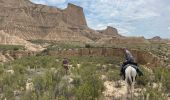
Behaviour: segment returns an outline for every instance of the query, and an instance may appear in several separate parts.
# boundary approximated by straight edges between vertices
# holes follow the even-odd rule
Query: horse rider
[[[62,65],[64,68],[66,72],[66,75],[68,70],[69,70],[68,66],[69,62],[67,58],[64,58],[62,64]]]
[[[125,63],[124,61],[121,67],[121,71],[120,75],[122,76],[123,74],[123,79],[125,79],[125,68],[126,70],[125,66],[129,64],[134,65],[136,66],[133,66],[136,70],[139,76],[143,75],[142,71],[140,70],[138,64],[136,63],[135,62],[134,58],[130,51],[126,49],[124,49],[125,53],[125,60],[126,58]]]

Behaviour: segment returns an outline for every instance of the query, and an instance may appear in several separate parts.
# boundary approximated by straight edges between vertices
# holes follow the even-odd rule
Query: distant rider
[[[69,62],[67,58],[64,58],[62,64],[62,65],[64,68],[66,72],[66,75],[68,70],[69,70],[68,66]]]
[[[134,58],[130,51],[126,49],[124,49],[125,53],[125,60],[126,58],[125,63],[124,61],[121,67],[121,71],[120,75],[122,76],[123,74],[123,79],[125,79],[125,68],[126,70],[125,66],[128,64],[136,65],[134,67],[136,70],[139,76],[143,75],[142,71],[140,70],[138,64],[136,63],[135,62]]]

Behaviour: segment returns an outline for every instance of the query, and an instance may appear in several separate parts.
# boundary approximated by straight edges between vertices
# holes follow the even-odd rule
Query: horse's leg
[[[132,78],[133,82],[132,80],[131,89],[131,96],[133,100],[134,94],[134,88],[136,77],[136,73],[133,73]]]
[[[133,94],[134,92],[134,88],[136,76],[137,75],[133,76],[132,89]]]
[[[131,99],[133,100],[134,94],[134,82],[132,82],[131,87]]]
[[[127,91],[126,96],[126,100],[129,100],[130,89],[128,84],[126,84]]]
[[[129,94],[129,86],[127,81],[127,77],[125,77],[125,79],[126,85],[125,85],[127,89],[127,94]]]

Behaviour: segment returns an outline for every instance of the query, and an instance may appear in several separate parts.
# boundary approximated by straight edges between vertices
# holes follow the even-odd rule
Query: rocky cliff
[[[114,37],[112,36],[119,37],[122,35],[118,34],[118,33],[117,29],[110,26],[106,26],[108,27],[104,30],[99,30],[98,32],[104,35],[108,35]]]
[[[161,44],[159,43],[164,44],[168,44],[169,45],[170,44],[170,40],[168,39],[164,39],[158,36],[156,36],[150,39],[147,39],[152,43],[156,43]]]
[[[162,40],[162,38],[158,36],[156,36],[151,39],[152,40]]]
[[[83,8],[69,3],[66,9],[61,9],[53,7],[51,7],[39,4],[34,4],[28,0],[0,0],[0,30],[4,30],[4,32],[9,34],[10,35],[18,37],[25,40],[38,40],[36,39],[45,40],[64,41],[84,42],[82,43],[96,42],[94,41],[105,43],[114,43],[114,42],[118,43],[122,43],[122,39],[124,41],[123,43],[127,41],[137,41],[138,43],[138,38],[134,39],[135,38],[129,40],[129,38],[125,39],[126,38],[120,35],[119,36],[117,29],[116,29],[112,27],[108,26],[107,29],[98,31],[91,29],[87,26],[86,20],[84,15]],[[111,39],[109,38],[112,37]]]
[[[143,37],[129,37],[115,36],[110,37],[106,36],[108,37],[103,37],[97,41],[97,43],[102,44],[149,44],[150,42]]]
[[[83,8],[77,6],[69,3],[67,8],[63,10],[57,8],[45,6],[45,5],[34,4],[32,3],[28,0],[1,0],[0,3],[0,30],[4,30],[5,32],[19,37],[28,40],[36,39],[55,40],[59,41],[63,40],[64,41],[70,39],[76,41],[86,41],[90,42],[90,39],[88,39],[90,36],[87,38],[86,31],[91,31],[87,26],[86,20],[83,12]],[[95,38],[98,37],[97,34]],[[93,36],[93,31],[92,34]]]
[[[105,56],[109,57],[107,56],[116,57],[122,57],[123,59],[124,55],[124,49],[120,48],[75,48],[75,49],[59,50],[51,50],[47,52],[48,55],[52,55],[55,56],[53,55],[64,57],[83,56]],[[140,63],[141,64],[148,65],[150,67],[155,67],[160,65],[163,64],[161,59],[156,56],[153,54],[149,52],[136,50],[130,50],[134,56],[136,62]]]

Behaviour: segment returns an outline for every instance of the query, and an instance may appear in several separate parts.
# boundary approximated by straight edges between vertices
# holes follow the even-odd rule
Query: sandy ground
[[[111,81],[106,81],[104,82],[105,90],[103,93],[105,97],[105,100],[114,100],[112,99],[117,100],[121,100],[119,99],[124,100],[125,100],[127,93],[127,88],[125,82],[120,80],[121,81],[116,82],[118,83]],[[119,83],[119,87],[118,85]]]

